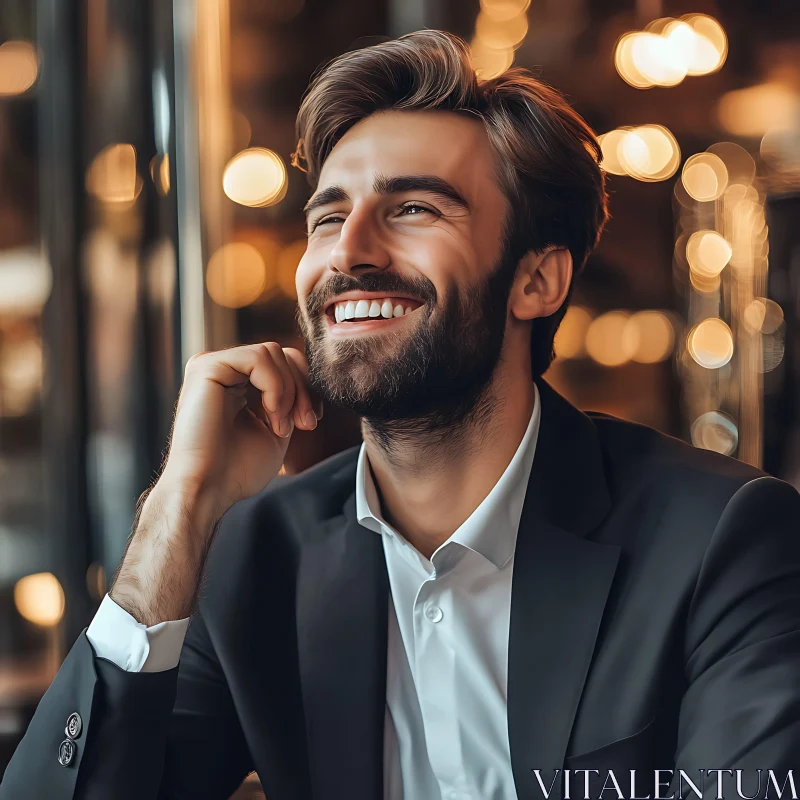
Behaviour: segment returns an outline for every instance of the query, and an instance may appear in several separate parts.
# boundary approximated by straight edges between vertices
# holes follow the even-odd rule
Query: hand
[[[275,341],[196,355],[188,361],[176,412],[168,456],[161,479],[178,487],[200,490],[216,499],[221,515],[230,505],[260,492],[280,470],[294,427],[313,430],[323,412],[321,399],[313,395],[307,383],[308,365],[304,354],[293,348],[282,348]]]
[[[143,502],[137,524],[110,593],[113,599],[145,626],[189,616],[195,608],[205,557],[219,519],[232,504],[260,492],[280,470],[294,427],[312,430],[323,413],[321,399],[313,398],[307,383],[308,366],[304,354],[272,342],[201,354],[189,359],[176,411],[169,452],[161,477]]]

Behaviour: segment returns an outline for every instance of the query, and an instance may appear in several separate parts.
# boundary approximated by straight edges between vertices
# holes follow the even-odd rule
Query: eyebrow
[[[379,195],[388,195],[416,191],[426,192],[437,196],[468,212],[471,210],[468,202],[456,188],[446,180],[434,175],[385,176],[380,174],[375,177],[372,190]],[[350,200],[350,196],[342,186],[332,185],[318,192],[308,201],[303,210],[307,221],[311,212],[322,206],[332,203]]]

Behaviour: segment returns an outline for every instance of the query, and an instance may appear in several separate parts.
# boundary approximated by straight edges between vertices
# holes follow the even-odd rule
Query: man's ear
[[[529,251],[519,263],[509,299],[509,309],[515,318],[524,321],[549,316],[554,313],[561,307],[567,296],[572,278],[573,268],[572,256],[567,248],[552,246],[541,252]]]

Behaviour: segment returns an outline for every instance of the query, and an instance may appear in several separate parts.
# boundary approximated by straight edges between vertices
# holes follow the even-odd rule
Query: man
[[[606,220],[606,198],[595,136],[561,96],[520,69],[478,85],[460,38],[430,30],[345,55],[317,76],[300,109],[295,164],[305,169],[314,192],[307,206],[309,245],[297,272],[298,312],[307,354],[271,343],[199,355],[188,363],[165,468],[143,505],[110,596],[67,657],[5,775],[0,798],[226,798],[251,770],[257,770],[268,798],[434,800],[606,796],[688,796],[680,769],[710,798],[718,795],[714,770],[773,771],[782,787],[800,752],[800,544],[793,527],[800,501],[794,489],[739,462],[695,449],[645,427],[577,411],[541,380],[574,281]],[[342,452],[298,476],[275,480],[293,427],[314,428],[323,402],[351,408],[363,417],[363,446]]]

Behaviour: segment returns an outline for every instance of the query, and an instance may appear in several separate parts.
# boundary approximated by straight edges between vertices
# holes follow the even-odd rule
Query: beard
[[[500,361],[507,320],[507,304],[518,261],[506,246],[494,270],[477,285],[462,286],[449,292],[442,305],[438,305],[435,287],[427,278],[405,279],[393,273],[374,271],[355,278],[338,272],[329,280],[322,291],[308,296],[308,320],[298,307],[297,319],[303,335],[309,367],[309,384],[328,404],[349,410],[364,418],[376,434],[394,438],[402,432],[415,435],[447,431],[490,413],[493,407],[491,380]],[[372,335],[361,334],[341,339],[330,338],[322,309],[326,300],[348,291],[380,292],[386,296],[410,295],[424,304],[411,315],[417,318],[399,325],[400,330]]]

